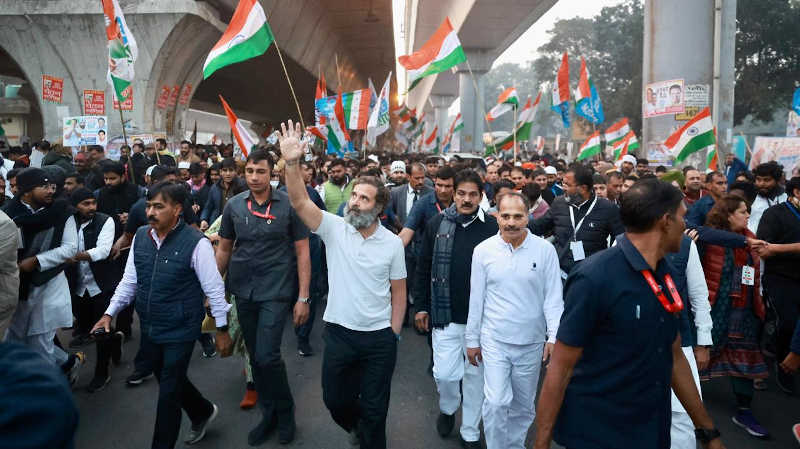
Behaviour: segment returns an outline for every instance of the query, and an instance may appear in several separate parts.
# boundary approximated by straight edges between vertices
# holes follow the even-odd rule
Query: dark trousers
[[[134,302],[130,302],[132,303],[117,314],[116,321],[116,326],[117,330],[122,331],[126,336],[130,337],[132,333],[132,326],[134,309]]]
[[[265,421],[271,418],[275,412],[280,419],[293,411],[294,404],[288,381],[285,365],[281,358],[280,348],[284,326],[293,302],[287,301],[266,301],[240,300],[238,297],[236,302],[239,322],[250,359],[255,386],[258,393],[258,400],[263,412]]]
[[[780,363],[788,355],[791,350],[791,341],[797,321],[800,316],[800,296],[797,295],[800,290],[800,282],[796,281],[780,276],[765,274],[762,279],[764,290],[776,312],[778,322],[777,327],[775,346],[775,354],[776,360]]]
[[[174,447],[179,434],[182,408],[193,423],[201,422],[209,417],[213,411],[212,403],[204,398],[187,377],[187,372],[195,341],[171,343],[156,343],[143,334],[141,338],[141,347],[140,352],[149,365],[153,367],[154,373],[159,383],[159,392],[155,426],[152,443],[152,449],[170,449]]]
[[[309,317],[306,323],[295,328],[295,334],[298,340],[308,342],[313,326],[317,304],[320,302],[325,293],[325,288],[321,239],[317,236],[312,234],[309,239],[311,270],[310,292]]]
[[[396,360],[397,343],[391,328],[368,332],[356,331],[327,322],[324,335],[325,346],[323,358],[322,377],[323,399],[335,422],[348,432],[357,427],[359,434],[361,449],[386,449],[385,426],[390,396],[391,382]]]
[[[83,334],[87,334],[92,327],[103,315],[107,309],[114,292],[113,290],[108,292],[103,292],[91,298],[87,290],[81,298],[73,294],[73,310],[77,311],[76,318],[76,326]],[[117,336],[113,335],[114,329],[112,329],[111,334],[96,340],[97,358],[95,369],[95,377],[104,378],[108,376],[108,368],[112,355],[116,350],[116,356],[119,357],[120,347],[120,342]]]

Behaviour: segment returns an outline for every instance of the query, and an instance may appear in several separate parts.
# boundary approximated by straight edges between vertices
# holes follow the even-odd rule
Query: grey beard
[[[370,210],[362,211],[355,213],[349,209],[349,205],[346,205],[344,211],[344,217],[345,222],[351,225],[358,230],[365,229],[374,223],[378,216],[377,207]]]

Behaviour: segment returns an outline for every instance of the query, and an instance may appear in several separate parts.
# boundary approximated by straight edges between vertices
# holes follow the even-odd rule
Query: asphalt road
[[[125,387],[124,378],[132,372],[132,363],[138,344],[138,323],[133,339],[125,344],[122,366],[112,368],[112,382],[102,391],[90,395],[85,389],[93,374],[94,346],[83,347],[90,361],[83,368],[74,394],[81,413],[79,428],[76,437],[76,449],[140,449],[149,447],[155,418],[157,384],[153,378],[136,388]],[[427,374],[429,352],[425,338],[417,335],[410,329],[404,329],[393,380],[387,428],[388,449],[459,448],[457,428],[449,438],[441,439],[435,431],[435,422],[438,412],[436,388],[432,378]],[[247,449],[247,432],[258,423],[260,412],[256,409],[244,411],[237,407],[244,391],[243,361],[239,357],[203,359],[198,343],[190,366],[189,377],[206,397],[219,406],[220,412],[203,441],[193,446],[186,446],[181,442],[189,428],[188,418],[184,416],[178,448],[187,447],[202,449]],[[261,448],[282,447],[324,449],[349,448],[347,436],[332,420],[322,401],[321,382],[321,313],[318,309],[318,320],[315,324],[311,342],[316,352],[312,357],[305,358],[297,356],[295,335],[288,324],[284,334],[283,352],[296,405],[297,437],[290,446],[280,446],[275,435]],[[764,441],[750,437],[732,423],[730,418],[735,406],[728,379],[717,379],[703,384],[704,399],[728,449],[787,449],[800,447],[791,434],[791,425],[800,421],[800,400],[780,392],[770,379],[768,391],[757,392],[753,406],[755,414],[773,435],[772,439]],[[63,333],[63,343],[69,342],[69,333]]]

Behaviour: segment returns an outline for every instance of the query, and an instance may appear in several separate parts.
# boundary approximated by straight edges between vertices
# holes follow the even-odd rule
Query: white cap
[[[368,159],[376,163],[379,163],[379,159],[377,155],[370,155],[369,154]]]
[[[158,165],[150,165],[146,170],[146,176],[151,176],[153,169]]]
[[[401,172],[405,173],[406,171],[406,164],[402,161],[393,161],[391,164],[390,169],[390,173]]]
[[[191,163],[187,161],[182,161],[178,163],[178,169],[189,169],[191,165]]]
[[[634,165],[638,164],[637,163],[637,160],[633,155],[627,154],[622,157],[622,162],[628,162]]]
[[[546,166],[544,169],[545,173],[549,175],[556,175],[557,173],[557,169],[553,166]]]

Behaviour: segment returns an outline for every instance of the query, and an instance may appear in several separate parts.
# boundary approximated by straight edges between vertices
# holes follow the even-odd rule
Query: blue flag
[[[560,113],[562,120],[564,128],[569,128],[571,124],[570,122],[569,109],[569,105],[566,101],[559,104],[551,106],[552,110]]]
[[[799,116],[800,114],[800,87],[798,87],[795,91],[793,97],[792,108]]]

